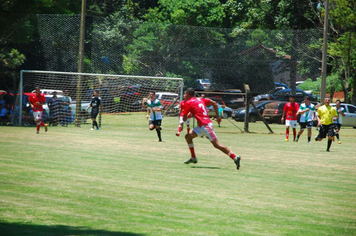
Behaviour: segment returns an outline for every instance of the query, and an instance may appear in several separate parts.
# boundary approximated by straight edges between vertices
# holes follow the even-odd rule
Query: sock
[[[92,121],[92,128],[94,128],[94,122],[96,121]]]
[[[311,140],[311,137],[308,137],[308,142],[312,141]]]
[[[231,159],[236,160],[237,158],[237,157],[231,150],[228,154],[228,155]]]
[[[189,133],[190,129],[191,128],[187,127],[187,133]]]
[[[190,144],[188,144],[189,149],[191,153],[191,157],[194,158],[196,158],[194,148],[194,144],[192,143]]]
[[[178,132],[181,132],[183,128],[181,125],[179,125],[178,130]]]
[[[45,126],[45,125],[41,120],[40,126]]]
[[[156,129],[157,135],[159,139],[159,141],[163,140],[161,138],[161,133],[160,129]]]
[[[293,137],[295,141],[296,138],[296,130],[294,128],[293,133]]]
[[[37,124],[37,131],[38,133],[40,129],[40,125]]]
[[[327,150],[328,152],[332,143],[332,140],[328,140],[327,146]]]
[[[97,129],[98,127],[98,125],[95,119],[94,121],[93,121],[95,126],[96,126]]]
[[[339,139],[339,135],[337,131],[335,134],[335,135],[337,139],[338,141]]]
[[[289,139],[289,129],[286,129],[286,139]]]
[[[300,135],[298,133],[297,138],[298,140],[300,136]]]

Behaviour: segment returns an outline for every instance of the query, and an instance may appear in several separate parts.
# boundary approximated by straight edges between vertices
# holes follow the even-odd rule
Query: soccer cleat
[[[289,139],[286,139],[283,141],[288,142],[289,142]]]
[[[336,143],[341,144],[341,141],[340,140]]]
[[[176,135],[177,136],[179,137],[180,136],[180,132],[177,132]]]
[[[159,139],[159,142],[162,142],[162,139]]]
[[[91,128],[91,130],[94,130],[94,128]]]
[[[297,139],[299,138],[295,139],[295,142],[298,142],[299,139]]]
[[[196,164],[197,163],[197,159],[195,158],[191,158],[184,162],[186,164],[190,164],[191,163]]]
[[[36,134],[39,134],[39,131],[37,131]]]
[[[240,166],[240,162],[241,158],[240,156],[237,156],[236,160],[234,161],[236,165],[237,170],[239,170]]]
[[[98,130],[99,130],[99,128],[95,129]]]
[[[45,132],[49,131],[48,130],[48,124],[45,124],[44,129],[45,127]]]
[[[311,142],[312,141],[308,141],[309,145]]]

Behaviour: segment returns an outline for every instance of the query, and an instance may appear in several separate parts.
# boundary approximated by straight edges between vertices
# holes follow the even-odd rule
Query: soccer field
[[[49,127],[47,134],[42,127],[40,134],[36,135],[36,127],[0,127],[1,138],[0,147],[0,235],[106,235],[256,235],[356,235],[356,129],[342,128],[340,133],[342,144],[332,143],[331,152],[326,152],[326,141],[307,143],[307,131],[303,134],[298,143],[285,142],[285,126],[272,123],[273,134],[260,122],[250,125],[250,133],[242,133],[231,123],[224,120],[221,127],[215,126],[215,130],[221,142],[242,157],[240,170],[236,170],[234,162],[221,152],[213,147],[206,138],[194,138],[198,163],[189,165],[182,163],[191,156],[184,138],[175,136],[178,124],[178,117],[166,117],[163,121],[162,142],[158,142],[156,131],[148,131],[148,123],[143,112],[138,114],[103,115],[102,128],[98,131],[90,131],[90,123],[77,127]],[[243,130],[243,123],[232,122]],[[313,128],[313,138],[317,131]]]

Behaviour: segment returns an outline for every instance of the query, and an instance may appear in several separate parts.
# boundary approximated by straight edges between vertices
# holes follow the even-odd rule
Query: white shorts
[[[211,123],[209,123],[209,124],[201,126],[202,127],[197,126],[192,130],[199,136],[205,136],[211,141],[213,141],[217,139],[217,137],[215,133],[213,128],[213,124]]]
[[[33,112],[33,116],[35,120],[35,121],[40,120],[42,120],[42,111],[36,111],[38,112]]]
[[[297,120],[287,120],[286,119],[285,124],[288,128],[289,126],[293,128],[297,128],[298,125]]]

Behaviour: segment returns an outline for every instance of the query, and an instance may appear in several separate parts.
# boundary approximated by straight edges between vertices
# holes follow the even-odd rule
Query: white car
[[[356,128],[356,106],[351,104],[341,103],[340,107],[343,107],[345,110],[345,116],[342,117],[342,126],[351,127]],[[337,105],[334,103],[329,104],[334,107]]]
[[[180,100],[179,99],[179,95],[177,93],[165,92],[156,92],[155,94],[157,99],[161,101],[162,106],[166,109],[172,105],[174,101],[174,105],[178,105]]]

